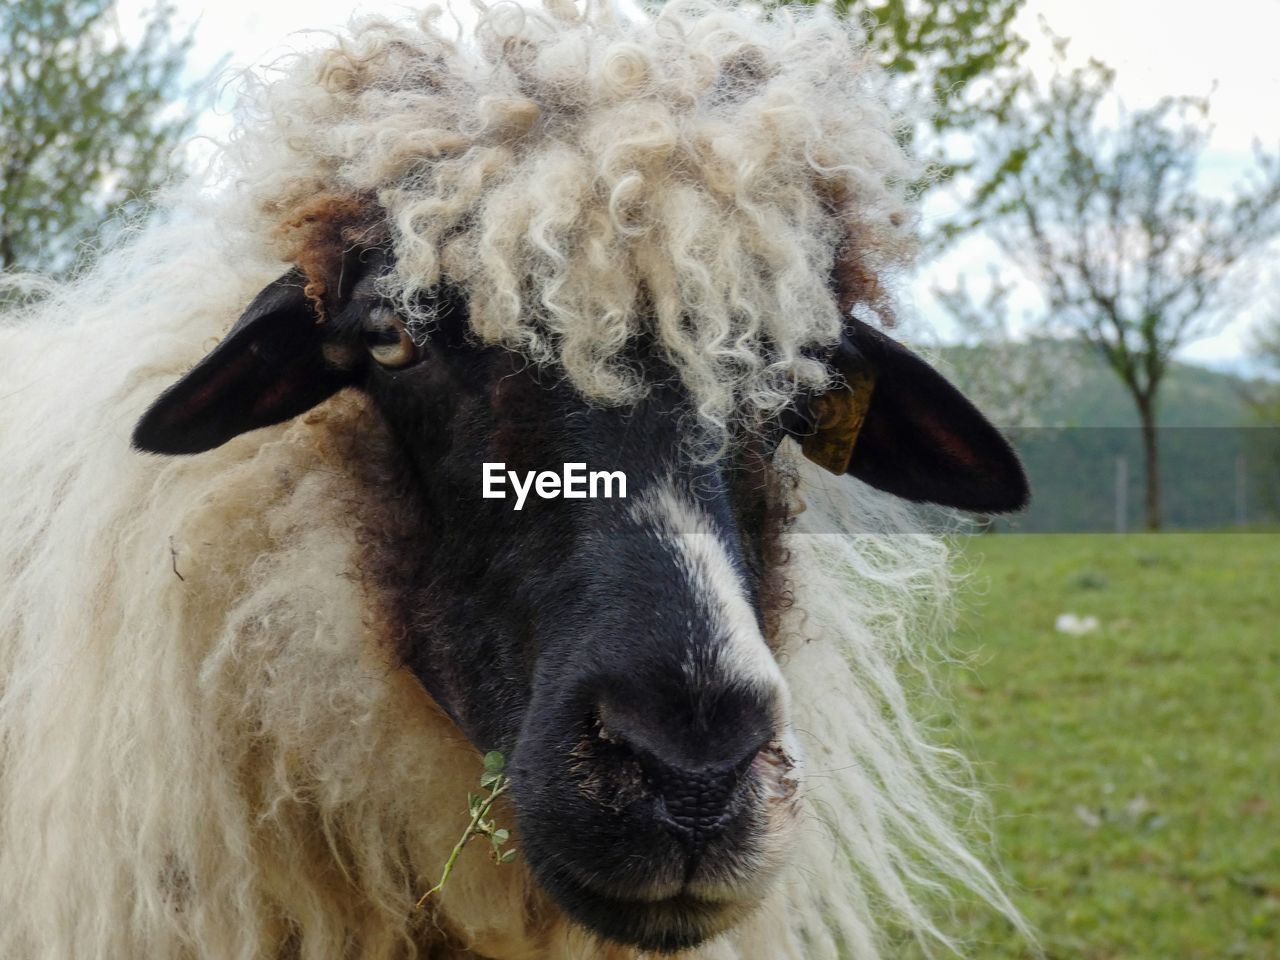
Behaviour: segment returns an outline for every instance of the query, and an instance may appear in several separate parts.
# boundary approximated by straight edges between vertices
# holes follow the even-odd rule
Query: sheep
[[[991,425],[922,360],[876,329],[891,316],[890,279],[911,257],[910,161],[899,147],[879,76],[855,31],[822,12],[764,18],[705,2],[673,3],[644,23],[557,2],[540,11],[499,4],[482,12],[471,43],[449,40],[434,11],[406,24],[371,18],[247,93],[216,184],[178,187],[158,216],[102,256],[96,267],[0,323],[0,459],[5,475],[0,610],[0,956],[8,958],[634,958],[665,952],[702,960],[881,958],[900,935],[959,949],[935,908],[956,887],[1023,923],[960,829],[975,800],[958,757],[932,744],[911,717],[900,671],[920,667],[946,624],[951,577],[945,541],[916,530],[911,500],[991,512],[1019,507],[1027,493],[1018,460]],[[506,754],[512,791],[494,810],[521,856],[501,865],[469,845],[447,885],[418,908],[462,830],[482,751]],[[579,462],[627,476],[626,499],[529,499],[522,509],[480,495],[485,462],[525,472]]]

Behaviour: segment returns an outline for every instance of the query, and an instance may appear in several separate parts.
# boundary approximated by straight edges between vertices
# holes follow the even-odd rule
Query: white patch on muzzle
[[[787,690],[785,681],[762,632],[747,593],[747,586],[733,564],[728,548],[705,511],[674,488],[670,481],[660,484],[633,505],[638,520],[654,526],[660,539],[673,549],[704,608],[714,635],[720,643],[714,659],[715,669],[728,674],[724,679],[750,684],[774,699],[779,713],[775,719],[780,730],[786,727]],[[708,663],[692,651],[685,667],[692,674],[705,675]]]

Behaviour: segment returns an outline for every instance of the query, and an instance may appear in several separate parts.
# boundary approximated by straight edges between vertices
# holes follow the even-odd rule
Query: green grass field
[[[958,642],[972,664],[950,672],[954,739],[973,760],[991,796],[1001,860],[1021,908],[1041,933],[1046,954],[1056,960],[1280,959],[1280,534],[1065,535],[1001,535],[972,538],[966,551],[974,570]],[[1003,924],[978,922],[971,951],[978,958],[1031,957]],[[1076,638],[1055,631],[1055,618],[1064,611],[1098,617],[1100,629]]]

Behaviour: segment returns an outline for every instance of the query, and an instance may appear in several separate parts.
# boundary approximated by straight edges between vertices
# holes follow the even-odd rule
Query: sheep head
[[[432,295],[433,328],[414,337],[378,283],[393,267],[392,253],[374,248],[350,259],[339,281],[325,284],[321,307],[307,293],[308,277],[296,269],[264,289],[217,347],[156,401],[137,426],[133,443],[143,451],[196,454],[250,430],[295,417],[344,387],[365,392],[395,441],[398,480],[385,494],[395,502],[400,536],[379,547],[375,573],[403,664],[479,750],[499,749],[509,757],[521,846],[537,880],[568,915],[606,939],[659,951],[687,949],[728,928],[760,902],[787,856],[801,775],[789,719],[789,692],[774,656],[775,618],[786,596],[780,537],[792,505],[772,459],[790,433],[826,466],[909,498],[990,511],[1018,507],[1027,494],[1020,467],[1004,440],[956,390],[903,346],[851,319],[840,344],[825,358],[843,377],[832,395],[803,398],[783,416],[735,438],[729,449],[707,448],[687,412],[689,396],[658,351],[637,343],[631,361],[652,386],[639,401],[619,407],[590,403],[562,377],[499,346],[479,345],[468,325],[466,298],[444,283]],[[532,499],[521,508],[482,495],[487,461],[523,472],[578,462],[626,475],[627,499]]]

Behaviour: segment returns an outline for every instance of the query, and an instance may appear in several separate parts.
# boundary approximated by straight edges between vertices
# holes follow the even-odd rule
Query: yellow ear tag
[[[803,437],[801,443],[803,453],[810,460],[834,474],[843,475],[847,472],[857,440],[867,416],[876,380],[874,372],[866,366],[849,364],[840,370],[846,382],[814,399],[812,408],[816,423],[816,431]]]

